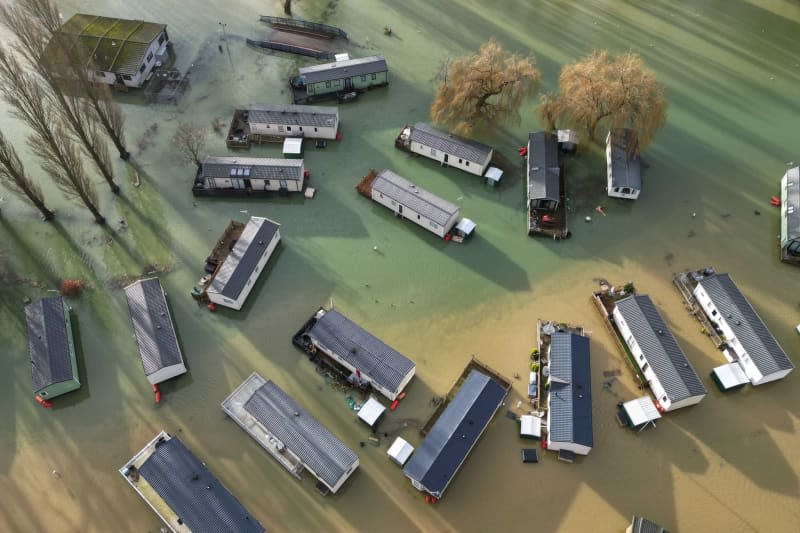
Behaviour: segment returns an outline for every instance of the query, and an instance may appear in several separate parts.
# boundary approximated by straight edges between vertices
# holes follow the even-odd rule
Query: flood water
[[[800,5],[787,0],[676,2],[563,2],[439,0],[295,2],[295,15],[340,26],[350,33],[352,57],[384,53],[391,68],[391,85],[340,107],[343,141],[305,152],[317,197],[255,200],[195,200],[190,193],[194,170],[178,160],[170,140],[179,119],[207,126],[218,116],[227,122],[235,105],[289,101],[285,78],[307,59],[246,48],[243,39],[263,32],[258,14],[280,15],[280,2],[189,0],[86,0],[61,3],[66,17],[78,11],[167,23],[180,67],[193,66],[192,90],[177,107],[147,107],[136,94],[123,95],[128,142],[141,169],[142,186],[134,189],[130,169],[116,161],[124,196],[115,199],[98,177],[97,186],[110,228],[97,228],[86,211],[62,199],[24,148],[25,129],[2,108],[1,129],[14,139],[59,216],[53,225],[39,222],[35,212],[3,191],[0,222],[0,351],[0,531],[158,531],[161,523],[116,471],[162,428],[180,437],[269,531],[622,531],[635,513],[678,531],[797,531],[800,527],[798,496],[800,376],[723,397],[706,376],[723,360],[683,306],[671,282],[672,272],[709,265],[731,273],[795,364],[799,364],[800,271],[777,260],[778,211],[767,204],[788,164],[800,157],[797,124],[800,77]],[[512,51],[536,53],[546,89],[555,88],[559,67],[596,47],[640,53],[668,90],[669,121],[643,156],[647,165],[643,194],[634,204],[604,198],[604,161],[595,147],[568,164],[573,239],[562,242],[529,239],[525,231],[523,167],[514,152],[538,126],[532,101],[522,109],[522,122],[481,136],[514,162],[498,189],[487,189],[478,178],[395,150],[393,140],[403,124],[427,119],[437,67],[443,60],[471,51],[493,35]],[[524,395],[525,381],[514,381],[514,391],[438,505],[429,506],[385,454],[390,440],[360,448],[369,433],[349,409],[343,394],[326,385],[289,339],[316,308],[330,303],[417,363],[417,375],[399,409],[386,418],[382,429],[419,444],[416,428],[432,412],[431,397],[443,394],[473,354],[505,375],[525,374],[538,317],[583,325],[591,334],[595,447],[589,456],[569,466],[549,456],[537,465],[522,465],[516,424],[501,415]],[[588,299],[599,278],[634,284],[652,297],[710,392],[702,404],[667,415],[655,429],[635,435],[616,426],[615,404],[639,395],[630,372]],[[308,479],[298,483],[220,411],[219,402],[254,370],[275,381],[359,454],[361,467],[338,495],[322,498]],[[46,296],[61,277],[82,277],[92,286],[72,304],[83,387],[44,411],[32,400],[22,300]],[[209,313],[189,297],[207,255],[229,219],[261,214],[281,222],[283,242],[242,311]],[[160,269],[190,374],[162,386],[162,405],[155,405],[140,364],[121,285],[127,279]],[[459,205],[478,225],[476,238],[464,245],[445,243],[357,194],[353,187],[369,168],[390,168]],[[210,132],[207,152],[225,155],[223,135]],[[280,156],[278,145],[252,148],[251,156]],[[617,369],[623,372],[605,391],[603,371]],[[605,218],[593,209],[605,205]]]

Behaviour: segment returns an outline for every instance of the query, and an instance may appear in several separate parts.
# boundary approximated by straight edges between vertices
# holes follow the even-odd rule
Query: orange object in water
[[[604,216],[606,216],[605,210],[604,207],[600,206],[597,206],[595,210]]]
[[[774,206],[780,206],[781,202],[779,197],[773,195],[770,200],[770,204]]]
[[[449,233],[444,236],[445,243],[450,241],[452,237]]]
[[[305,169],[303,174],[304,178],[309,178],[311,174],[310,170],[309,169]]]
[[[400,400],[396,399],[391,403],[390,407],[390,411],[395,411],[399,403],[399,401]]]
[[[342,139],[342,134],[339,132],[337,132],[336,136],[336,140],[339,141],[343,140]]]
[[[401,400],[405,398],[406,396],[406,392],[404,391],[398,395],[397,400]]]
[[[160,403],[161,397],[160,391],[159,390],[157,384],[153,384],[152,387],[155,397],[155,401],[156,403]]]
[[[438,500],[435,496],[431,495],[430,498],[430,502],[431,504],[435,504],[439,501]]]
[[[528,153],[528,151],[527,147],[522,147],[518,149],[518,154],[522,157],[526,157]]]
[[[37,396],[36,394],[35,399],[42,407],[47,408],[52,408],[52,403],[49,402],[38,395]]]
[[[216,304],[212,302],[208,304],[207,307],[209,311],[214,312],[216,311]]]

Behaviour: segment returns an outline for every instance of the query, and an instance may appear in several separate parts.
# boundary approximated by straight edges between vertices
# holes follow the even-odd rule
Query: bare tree
[[[97,132],[95,125],[98,121],[93,111],[75,91],[66,91],[64,85],[59,78],[59,74],[48,60],[43,60],[44,51],[51,36],[48,30],[38,17],[30,11],[1,6],[0,13],[5,24],[19,39],[14,49],[26,59],[33,68],[49,85],[57,104],[56,108],[74,136],[82,145],[86,153],[92,160],[98,170],[115,194],[119,194],[119,186],[115,183],[113,171],[105,141]],[[69,53],[64,53],[64,57],[68,57]]]
[[[52,177],[56,184],[68,197],[80,200],[93,215],[97,223],[104,224],[105,220],[97,208],[97,196],[93,185],[85,175],[78,147],[66,133],[62,118],[54,111],[52,102],[37,79],[23,70],[19,62],[0,46],[0,91],[4,100],[13,108],[12,113],[27,124],[34,132],[28,139],[28,144],[41,162],[42,169]]]
[[[194,163],[199,167],[201,162],[199,157],[205,146],[207,131],[195,123],[185,122],[178,122],[178,127],[173,137],[173,142],[185,161],[189,163]]]
[[[630,128],[637,132],[639,141],[637,150],[642,150],[653,140],[655,133],[665,123],[667,106],[663,86],[645,66],[638,54],[630,53],[612,56],[606,51],[595,50],[583,59],[563,67],[559,79],[560,95],[544,98],[539,108],[539,115],[547,123],[551,120],[576,129],[582,129],[590,139],[598,140],[596,136],[597,132],[619,127]]]
[[[467,133],[478,125],[494,126],[505,120],[519,121],[518,109],[524,99],[533,95],[538,91],[540,76],[533,56],[523,57],[516,54],[508,54],[494,38],[480,46],[478,53],[455,59],[447,67],[430,110],[432,121],[452,127],[457,133]]]
[[[27,200],[39,210],[44,220],[51,220],[55,213],[46,207],[41,189],[26,174],[24,167],[13,146],[0,130],[0,181],[13,193],[19,197]]]
[[[123,127],[124,121],[121,109],[113,100],[108,85],[94,82],[89,75],[95,70],[90,52],[84,48],[79,38],[60,33],[61,21],[57,7],[49,0],[24,0],[21,7],[0,6],[0,18],[18,39],[17,49],[57,93],[64,93],[64,83],[69,83],[69,90],[87,102],[83,120],[92,115],[115,145],[122,159],[127,160],[130,156],[125,146]],[[99,160],[87,146],[87,152],[99,167]],[[65,118],[71,129],[75,129],[75,121],[69,117]],[[86,147],[86,142],[79,132],[74,132]],[[108,173],[101,170],[108,182]]]

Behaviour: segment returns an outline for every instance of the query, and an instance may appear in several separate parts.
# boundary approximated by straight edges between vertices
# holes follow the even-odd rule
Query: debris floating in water
[[[592,219],[591,216],[586,216],[585,218],[585,222],[590,223]]]

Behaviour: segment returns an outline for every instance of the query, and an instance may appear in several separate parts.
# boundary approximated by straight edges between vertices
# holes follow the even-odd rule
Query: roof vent
[[[662,329],[658,329],[657,332],[659,335],[663,335],[664,333]]]
[[[158,329],[162,329],[162,327],[159,323],[159,325],[156,325],[157,330]]]
[[[258,243],[260,245],[264,245],[264,241],[263,240],[259,240]]]

